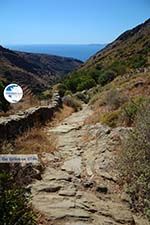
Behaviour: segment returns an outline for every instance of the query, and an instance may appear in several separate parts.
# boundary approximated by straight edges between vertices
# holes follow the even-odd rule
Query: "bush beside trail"
[[[36,214],[34,213],[30,203],[30,192],[24,187],[20,186],[15,182],[14,177],[9,170],[6,172],[2,171],[0,173],[0,220],[0,224],[11,225],[36,225]]]
[[[119,162],[120,177],[123,184],[127,186],[126,189],[129,194],[131,198],[131,205],[135,210],[139,212],[143,212],[150,220],[150,194],[149,196],[150,190],[150,103],[148,104],[142,104],[140,108],[137,113],[135,121],[135,126],[126,139],[123,144],[123,149],[121,153]]]

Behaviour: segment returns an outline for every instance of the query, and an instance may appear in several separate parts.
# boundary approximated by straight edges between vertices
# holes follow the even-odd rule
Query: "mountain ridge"
[[[91,59],[93,59],[97,56],[99,56],[99,54],[103,53],[108,50],[110,49],[108,48],[112,48],[112,49],[117,47],[117,45],[120,45],[120,41],[122,45],[122,41],[126,41],[127,42],[129,37],[130,38],[133,37],[135,35],[144,36],[144,30],[147,30],[147,37],[149,34],[150,37],[150,19],[147,19],[146,21],[140,24],[135,27],[124,32],[120,35],[112,42],[107,45],[102,49],[95,54],[91,57],[87,61],[82,67],[84,67],[84,65],[88,63]],[[150,39],[148,36],[147,38],[149,42],[150,44]],[[140,37],[136,38],[138,39],[139,38],[140,40]],[[143,35],[142,33],[143,31]]]
[[[14,51],[11,50],[0,46],[0,78],[5,80],[9,82],[15,82],[29,86],[29,88],[31,88],[33,92],[40,92],[44,90],[50,86],[52,84],[68,73],[80,66],[82,63],[82,61],[75,59],[67,57],[63,57],[51,55],[43,54],[30,53]]]
[[[123,33],[111,43],[98,52],[87,60],[81,67],[74,72],[70,73],[70,76],[65,79],[64,83],[65,87],[73,92],[80,91],[91,88],[99,84],[103,86],[113,80],[118,76],[122,76],[125,74],[132,72],[137,69],[148,67],[150,66],[150,18],[143,23]]]

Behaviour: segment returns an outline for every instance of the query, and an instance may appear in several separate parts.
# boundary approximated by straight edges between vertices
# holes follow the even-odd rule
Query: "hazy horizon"
[[[3,46],[14,46],[25,45],[29,45],[27,46],[32,45],[105,45],[110,43],[28,43],[30,44],[26,43],[17,43],[15,44],[9,43],[7,44],[3,44]]]
[[[22,45],[18,44],[20,45],[5,45],[3,46],[12,50],[25,52],[30,53],[35,53],[44,54],[55,55],[65,57],[69,57],[85,61],[91,56],[107,45],[103,44],[62,44],[36,44]]]

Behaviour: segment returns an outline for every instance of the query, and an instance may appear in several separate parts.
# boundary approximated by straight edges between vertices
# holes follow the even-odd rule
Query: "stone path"
[[[135,224],[135,219],[129,207],[127,196],[118,194],[119,190],[117,183],[117,173],[114,168],[114,158],[121,138],[126,131],[124,128],[111,129],[98,123],[95,125],[84,125],[84,120],[93,112],[86,106],[84,106],[82,111],[73,114],[59,125],[55,128],[47,130],[47,133],[54,132],[58,137],[58,151],[53,154],[47,154],[46,157],[49,160],[48,165],[40,181],[35,181],[32,185],[32,190],[33,198],[32,202],[34,207],[46,216],[52,224],[57,225],[122,225],[120,224],[130,225]],[[142,222],[142,225],[147,225],[147,224]]]

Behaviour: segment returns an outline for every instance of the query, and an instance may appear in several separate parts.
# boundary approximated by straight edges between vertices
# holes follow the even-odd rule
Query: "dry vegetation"
[[[150,167],[150,72],[134,74],[131,76],[118,77],[113,81],[107,85],[100,89],[100,91],[95,94],[90,101],[91,106],[94,111],[93,115],[88,118],[86,122],[88,124],[94,124],[98,122],[105,124],[112,127],[125,126],[129,127],[133,127],[132,131],[129,134],[118,152],[119,156],[116,163],[120,172],[120,184],[123,185],[125,191],[130,195],[131,201],[131,207],[136,211],[145,215],[150,219],[150,198],[149,194],[150,188],[149,186],[150,182],[150,173],[149,175]]]
[[[148,100],[150,95],[150,72],[145,72],[147,73],[141,73],[133,74],[132,76],[128,76],[118,77],[113,81],[102,88],[94,95],[92,97],[90,101],[90,104],[94,111],[93,115],[91,116],[87,119],[87,123],[91,123],[94,124],[98,122],[104,123],[108,125],[113,127],[118,125],[131,126],[133,122],[137,109],[142,102]]]
[[[121,182],[126,186],[126,190],[131,197],[131,203],[136,211],[144,213],[150,219],[150,197],[149,193],[150,189],[150,162],[150,102],[148,105],[147,103],[141,105],[138,111],[137,115],[135,119],[135,126],[133,130],[129,134],[129,135],[123,144],[123,148],[121,152],[119,163],[119,167],[121,178]]]
[[[28,132],[19,137],[15,140],[14,149],[15,147],[15,152],[20,153],[28,153],[32,154],[33,153],[40,154],[44,152],[52,152],[56,150],[56,145],[57,141],[55,136],[51,134],[52,135],[47,135],[45,131],[41,128],[34,128],[30,131]]]
[[[62,121],[69,116],[74,112],[74,109],[73,108],[68,106],[64,104],[63,105],[63,106],[60,110],[56,112],[52,121],[47,123],[47,126],[52,126],[50,127],[54,126],[53,127],[60,123]]]
[[[39,156],[44,152],[50,153],[56,151],[57,139],[55,135],[51,133],[47,133],[47,127],[51,127],[55,126],[66,118],[74,112],[74,109],[65,105],[64,105],[62,109],[59,111],[55,113],[53,120],[47,123],[46,127],[42,127],[38,124],[33,128],[24,133],[20,136],[18,136],[15,140],[8,143],[7,141],[1,145],[1,152],[7,153],[28,154],[38,154]]]
[[[18,214],[21,220],[20,223],[23,224],[28,224],[28,222],[31,224],[47,225],[51,225],[51,222],[43,215],[38,212],[33,210],[30,206],[30,200],[28,190],[23,188],[24,186],[21,184],[23,176],[23,183],[30,183],[34,176],[33,170],[33,166],[25,167],[24,171],[18,164],[14,171],[15,175],[12,174],[7,165],[7,171],[4,166],[4,173],[1,169],[0,177],[1,191],[2,193],[0,201],[1,211],[0,216],[1,214],[1,218],[3,225],[6,221],[6,217],[9,224],[16,224],[18,221]],[[30,154],[35,153],[33,154],[38,154],[40,162],[40,170],[42,171],[46,166],[47,162],[44,157],[43,153],[51,153],[57,150],[57,138],[51,133],[47,133],[47,127],[42,127],[42,129],[39,124],[27,132],[19,136],[15,140],[10,143],[6,142],[1,149],[1,153]],[[59,123],[75,111],[72,108],[64,105],[64,106],[60,111],[55,113],[55,117],[51,123],[47,124],[47,126],[54,126]],[[3,207],[7,200],[9,203],[9,207]],[[17,184],[15,178],[19,182]],[[13,211],[13,216],[11,215]],[[21,173],[21,179],[20,177]]]
[[[75,113],[76,112],[82,109],[82,105],[81,100],[80,100],[76,97],[71,95],[67,95],[63,97],[63,101],[64,105],[66,105],[74,109]]]
[[[57,140],[55,136],[51,134],[52,135],[47,135],[44,129],[39,127],[34,127],[36,128],[32,128],[31,130],[24,133],[20,136],[19,136],[13,141],[4,143],[2,147],[1,148],[1,152],[5,153],[24,154],[38,154],[39,156],[44,152],[50,153],[51,152],[55,151],[56,149]]]
[[[146,67],[150,66],[150,44],[149,46],[150,40],[150,18],[148,20],[134,28],[121,34],[118,38],[111,43],[107,45],[104,49],[98,52],[87,60],[79,69],[74,71],[65,79],[63,81],[61,90],[69,90],[73,93],[79,91],[88,90],[93,87],[94,87],[98,84],[102,86],[102,87],[108,84],[118,76],[123,76],[127,73],[134,73],[135,70],[140,71]]]

